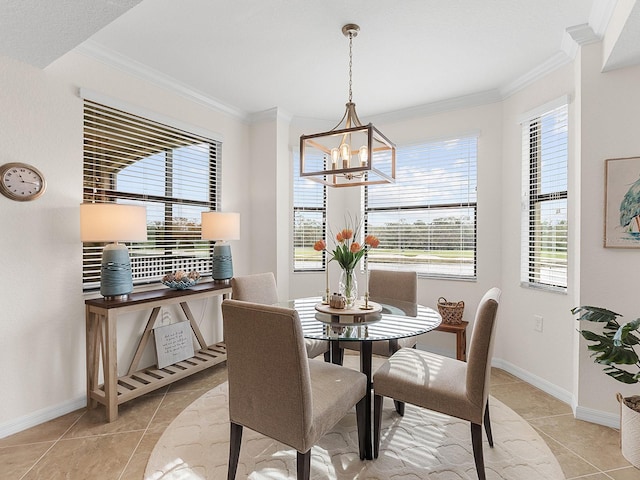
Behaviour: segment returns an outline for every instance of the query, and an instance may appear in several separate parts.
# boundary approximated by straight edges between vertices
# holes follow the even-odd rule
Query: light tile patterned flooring
[[[87,480],[141,480],[151,451],[165,428],[188,405],[207,391],[226,380],[226,367],[219,365],[121,406],[118,420],[109,424],[104,422],[104,410],[101,406],[91,411],[79,410],[41,425],[0,440],[0,477],[4,480]],[[492,369],[491,393],[526,419],[548,444],[558,460],[567,479],[612,480],[640,480],[640,470],[629,465],[620,452],[616,430],[573,419],[570,407],[502,370]]]

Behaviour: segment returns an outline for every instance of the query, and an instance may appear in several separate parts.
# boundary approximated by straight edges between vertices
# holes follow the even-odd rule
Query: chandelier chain
[[[349,34],[349,103],[353,102],[352,101],[352,46],[353,34],[351,31]]]

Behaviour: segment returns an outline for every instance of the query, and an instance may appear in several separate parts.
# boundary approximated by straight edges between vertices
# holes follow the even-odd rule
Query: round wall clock
[[[46,181],[43,175],[39,170],[32,166],[24,163],[19,163],[8,163],[0,166],[0,193],[13,200],[22,201],[29,201],[39,197],[43,194],[46,188]]]

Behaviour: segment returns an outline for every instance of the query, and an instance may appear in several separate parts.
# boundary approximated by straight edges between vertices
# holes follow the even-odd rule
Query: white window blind
[[[521,277],[522,285],[564,290],[567,288],[567,269],[568,223],[567,219],[568,143],[568,108],[565,103],[544,113],[532,117],[523,123],[523,199]]]
[[[148,241],[129,244],[134,284],[158,282],[164,274],[179,270],[196,270],[205,275],[211,273],[211,242],[200,240],[201,228],[200,212],[216,210],[220,193],[220,158],[221,146],[219,142],[85,99],[84,106],[84,135],[83,202],[132,204],[146,206]],[[104,243],[83,243],[83,290],[88,291],[99,289],[101,255]]]
[[[324,252],[318,252],[313,249],[314,242],[325,238],[326,212],[326,186],[300,177],[300,170],[299,153],[295,152],[293,162],[293,233],[294,271],[311,271],[324,269],[326,260]]]
[[[402,147],[397,150],[396,184],[366,186],[364,191],[365,231],[378,237],[381,243],[379,247],[368,252],[368,268],[414,270],[423,276],[432,276],[471,279],[476,277],[477,159],[477,135]]]

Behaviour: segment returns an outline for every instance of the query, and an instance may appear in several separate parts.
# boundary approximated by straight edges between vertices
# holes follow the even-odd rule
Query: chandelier
[[[300,176],[333,187],[344,187],[390,183],[395,183],[396,146],[371,124],[363,125],[358,117],[352,98],[352,44],[360,29],[359,25],[347,24],[342,27],[342,32],[349,40],[349,92],[344,115],[338,124],[330,131],[300,136]]]

